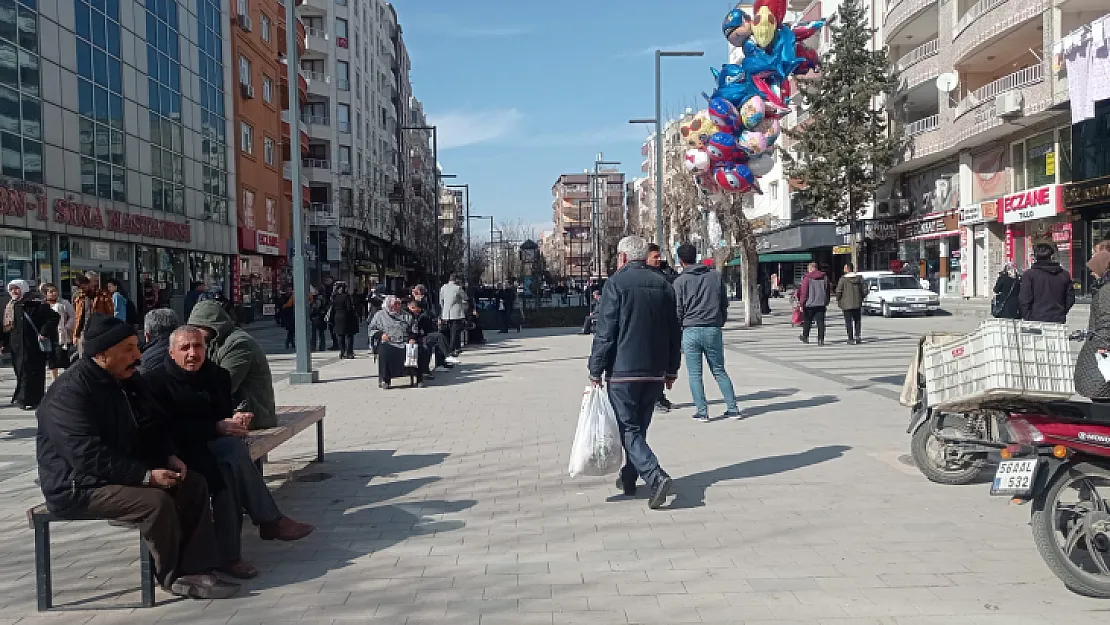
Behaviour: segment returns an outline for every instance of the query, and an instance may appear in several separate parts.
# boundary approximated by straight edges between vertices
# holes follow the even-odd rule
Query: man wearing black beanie
[[[63,518],[87,518],[113,520],[138,525],[155,560],[155,576],[164,589],[176,595],[204,599],[234,597],[240,586],[222,581],[211,573],[219,564],[206,480],[198,472],[189,470],[177,456],[171,439],[136,370],[141,361],[135,331],[123,320],[99,313],[91,315],[83,336],[83,357],[50,387],[36,414],[38,422],[37,455],[40,484],[50,511]]]

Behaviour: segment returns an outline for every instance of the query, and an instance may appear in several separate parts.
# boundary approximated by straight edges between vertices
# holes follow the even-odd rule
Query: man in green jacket
[[[189,325],[201,327],[207,331],[208,349],[208,358],[228,372],[232,380],[233,398],[237,404],[246,403],[244,411],[252,413],[251,429],[263,429],[277,426],[272,376],[265,353],[256,340],[247,332],[237,327],[218,301],[207,300],[198,303],[193,309],[188,320]]]

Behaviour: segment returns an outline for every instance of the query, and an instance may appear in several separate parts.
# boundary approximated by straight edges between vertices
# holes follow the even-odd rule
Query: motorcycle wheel
[[[1049,485],[1038,493],[1034,501],[1031,523],[1034,541],[1043,560],[1068,589],[1079,595],[1096,598],[1110,598],[1110,505],[1103,497],[1110,493],[1110,470],[1088,463],[1077,463],[1060,471]],[[1075,501],[1065,495],[1073,492]]]
[[[948,485],[964,485],[972,483],[979,479],[986,467],[987,461],[985,454],[977,454],[973,456],[961,458],[957,461],[950,461],[945,458],[944,445],[935,435],[932,420],[921,425],[914,433],[911,439],[911,455],[916,465],[923,475],[932,482]],[[945,415],[943,431],[955,436],[969,436],[973,434],[965,417],[954,415]]]

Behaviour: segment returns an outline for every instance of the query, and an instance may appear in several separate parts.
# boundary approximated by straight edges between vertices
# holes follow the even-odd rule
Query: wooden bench
[[[277,408],[277,427],[251,431],[245,440],[252,458],[261,473],[266,455],[288,440],[315,424],[317,437],[317,454],[314,462],[322,462],[324,449],[323,421],[325,414],[325,406],[282,406]],[[53,608],[53,597],[50,546],[50,523],[101,519],[59,518],[50,513],[45,504],[40,504],[26,511],[28,522],[35,534],[36,585],[37,605],[39,612]],[[150,607],[155,605],[154,563],[145,540],[140,534],[139,546],[141,606]]]

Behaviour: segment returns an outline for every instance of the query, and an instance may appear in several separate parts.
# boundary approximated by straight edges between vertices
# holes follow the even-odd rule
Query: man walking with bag
[[[678,319],[682,327],[682,351],[686,358],[691,392],[696,410],[693,419],[705,423],[709,422],[708,409],[702,377],[702,356],[708,363],[710,371],[716,380],[726,404],[724,417],[739,418],[741,414],[737,406],[733,386],[724,364],[724,350],[722,328],[727,318],[728,297],[720,274],[706,265],[697,263],[697,250],[692,244],[685,243],[679,246],[677,253],[683,269],[674,283]]]
[[[635,495],[637,475],[642,478],[650,489],[649,508],[657,509],[666,502],[672,483],[670,476],[661,468],[646,439],[656,401],[661,397],[665,386],[669,388],[676,378],[681,359],[680,345],[681,333],[677,318],[674,291],[663,276],[647,265],[648,243],[640,236],[628,236],[618,243],[618,270],[603,287],[595,336],[588,366],[590,379],[596,387],[608,382],[608,395],[617,418],[626,460],[618,478],[618,487],[627,495]]]

